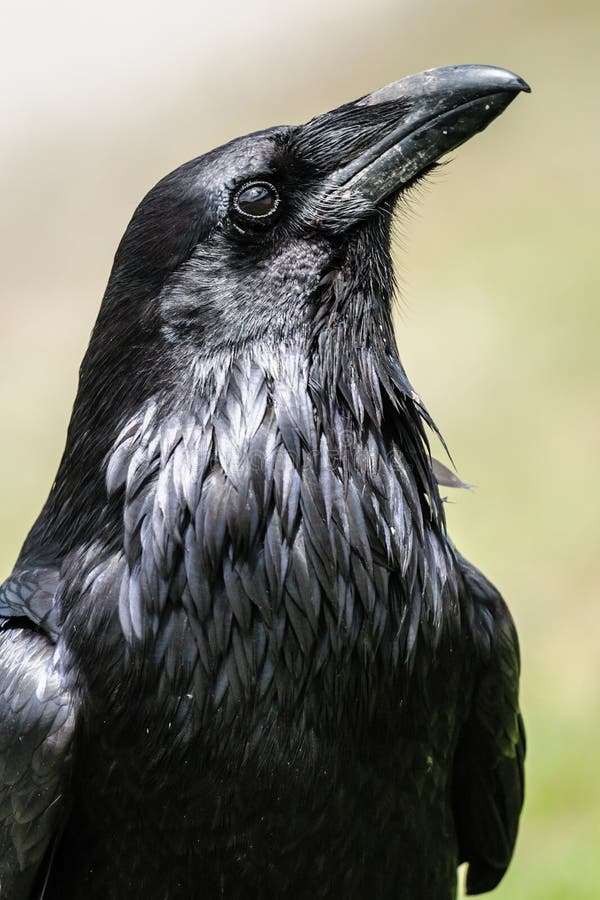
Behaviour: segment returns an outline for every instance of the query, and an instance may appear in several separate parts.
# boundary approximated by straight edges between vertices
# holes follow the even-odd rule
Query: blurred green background
[[[401,289],[397,320],[399,345],[407,370],[450,445],[462,478],[478,486],[475,493],[453,493],[448,524],[457,543],[502,589],[518,622],[523,654],[523,701],[529,736],[527,801],[515,861],[495,897],[516,900],[596,900],[600,895],[600,616],[597,606],[600,530],[596,468],[600,450],[599,389],[600,264],[597,243],[600,183],[597,173],[600,145],[600,7],[597,2],[413,2],[305,0],[301,3],[254,2],[77,4],[61,1],[8,7],[0,41],[2,138],[0,167],[2,268],[0,322],[0,576],[6,575],[55,475],[75,388],[77,370],[100,300],[117,242],[138,199],[167,170],[238,134],[277,123],[301,121],[413,71],[449,63],[480,62],[511,67],[531,82],[534,93],[520,97],[499,121],[464,147],[422,188],[398,226],[397,266]]]

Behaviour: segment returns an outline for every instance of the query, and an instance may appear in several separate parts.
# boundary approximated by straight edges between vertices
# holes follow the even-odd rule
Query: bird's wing
[[[62,682],[53,635],[42,624],[52,621],[53,592],[50,585],[58,583],[57,573],[32,568],[16,573],[0,587],[0,898],[9,900],[37,900],[43,896],[44,884],[56,838],[60,832],[67,810],[66,798],[70,773],[76,706],[72,695]]]
[[[461,862],[468,862],[467,893],[476,894],[491,890],[498,884],[507,868],[513,852],[524,795],[525,735],[518,702],[518,688],[520,664],[518,641],[513,621],[501,596],[479,571],[461,558],[461,567],[469,598],[468,605],[477,660],[478,674],[469,715],[462,728],[455,760],[453,788],[454,811]]]

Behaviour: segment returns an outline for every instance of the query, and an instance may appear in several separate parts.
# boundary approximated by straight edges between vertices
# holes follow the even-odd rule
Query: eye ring
[[[263,180],[245,182],[234,194],[232,202],[233,210],[245,220],[258,222],[267,220],[277,211],[281,202],[278,191],[270,182]]]

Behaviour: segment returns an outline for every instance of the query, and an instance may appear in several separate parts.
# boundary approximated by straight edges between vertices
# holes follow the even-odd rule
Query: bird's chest
[[[269,377],[254,358],[230,368],[209,409],[168,417],[152,406],[124,429],[108,460],[106,478],[110,498],[122,507],[122,535],[114,552],[100,564],[92,551],[79,579],[83,596],[72,607],[66,630],[91,703],[103,719],[114,722],[117,739],[151,747],[181,748],[195,743],[199,733],[217,735],[222,744],[260,745],[269,716],[289,744],[292,734],[354,732],[386,717],[408,691],[408,674],[450,654],[459,637],[459,612],[453,558],[427,499],[423,463],[373,424],[381,398],[356,397],[354,402],[372,410],[370,419],[319,409],[304,360],[283,357],[277,377]]]
[[[289,738],[291,724],[301,732],[357,731],[388,715],[407,692],[407,673],[454,651],[459,619],[451,558],[443,536],[425,522],[414,476],[393,451],[356,435],[344,436],[349,448],[296,428],[288,436],[263,419],[251,439],[231,438],[231,431],[191,431],[174,441],[154,478],[136,489],[135,481],[125,498],[125,551],[118,561],[120,578],[106,641],[82,621],[78,633],[90,638],[81,656],[89,670],[114,673],[101,681],[88,679],[93,701],[103,706],[103,717],[118,720],[124,735],[136,734],[149,747],[185,746],[210,724],[209,732],[260,745],[269,715]],[[109,667],[97,657],[109,652],[115,664]]]

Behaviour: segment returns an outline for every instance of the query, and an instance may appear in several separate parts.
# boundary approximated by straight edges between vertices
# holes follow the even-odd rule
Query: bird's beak
[[[530,88],[521,77],[505,69],[479,65],[462,65],[432,69],[392,83],[341,109],[347,114],[352,108],[360,121],[359,128],[370,128],[375,137],[374,141],[352,158],[343,160],[323,181],[314,209],[320,225],[340,224],[340,217],[355,220],[369,214],[386,198],[406,185],[443,156],[483,129],[501,113],[521,91],[529,92]],[[337,110],[329,114],[334,142]],[[385,119],[383,131],[373,127],[379,116]],[[396,103],[398,112],[395,122],[392,114]]]

